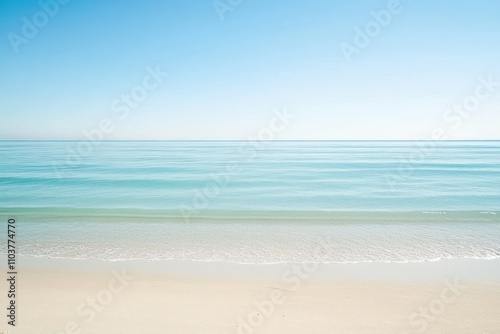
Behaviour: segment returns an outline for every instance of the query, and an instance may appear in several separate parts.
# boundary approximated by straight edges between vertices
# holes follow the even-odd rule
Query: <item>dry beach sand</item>
[[[21,261],[28,268],[19,271],[16,328],[1,323],[1,331],[12,333],[194,333],[218,334],[249,333],[289,334],[310,333],[430,333],[446,333],[489,334],[500,333],[500,284],[496,283],[499,261],[460,262],[456,264],[444,261],[416,264],[373,264],[301,265],[251,266],[192,262],[187,264],[159,263],[152,264],[119,262],[114,263],[31,259]]]

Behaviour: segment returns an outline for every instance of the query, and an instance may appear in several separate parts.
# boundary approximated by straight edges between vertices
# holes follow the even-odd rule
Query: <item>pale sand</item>
[[[435,333],[500,334],[500,284],[486,281],[458,281],[467,288],[454,291],[449,289],[444,279],[405,280],[400,278],[396,281],[387,278],[372,280],[368,264],[351,265],[353,272],[365,272],[365,279],[344,280],[345,275],[337,279],[324,274],[322,279],[318,279],[319,270],[312,272],[310,277],[299,280],[295,274],[286,275],[289,281],[265,276],[246,278],[220,273],[203,278],[193,274],[174,275],[169,272],[141,270],[126,264],[127,269],[137,270],[125,287],[117,281],[105,262],[91,270],[64,270],[45,263],[44,268],[20,269],[18,287],[18,322],[15,329],[7,328],[3,319],[0,325],[0,332],[39,334],[44,333],[152,333],[199,334],[268,333],[272,334],[337,333]],[[91,313],[85,303],[80,316],[76,309],[90,298],[106,298],[111,294],[114,298],[97,313],[92,321],[86,322]],[[446,267],[444,260],[442,263],[404,265],[396,264],[392,266],[397,273],[411,269]],[[269,306],[274,299],[273,313],[266,315],[254,305],[266,301]],[[479,266],[490,267],[497,273],[498,261],[483,261]],[[123,263],[114,263],[115,271],[125,267]],[[278,268],[281,273],[292,265],[284,265]],[[2,292],[1,303],[6,306],[6,295]],[[75,261],[77,267],[85,267],[82,262]],[[344,268],[349,265],[337,265],[336,268]],[[265,266],[254,266],[266,271]],[[4,292],[5,280],[0,287]],[[191,267],[201,267],[194,262]],[[248,321],[252,314],[256,319]],[[419,311],[429,315],[419,315]]]

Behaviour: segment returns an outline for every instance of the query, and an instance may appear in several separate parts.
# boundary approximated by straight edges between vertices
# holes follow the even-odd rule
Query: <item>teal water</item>
[[[463,141],[431,143],[377,141],[325,142],[280,141],[260,143],[211,141],[207,142],[171,141],[126,141],[106,142],[94,147],[88,142],[68,141],[2,141],[0,145],[0,215],[4,220],[14,216],[20,223],[22,235],[21,252],[26,255],[72,258],[94,258],[106,260],[139,259],[177,259],[261,263],[315,261],[327,262],[400,261],[421,261],[445,258],[495,258],[500,256],[500,141]],[[310,251],[326,239],[334,240],[334,246],[319,256]]]

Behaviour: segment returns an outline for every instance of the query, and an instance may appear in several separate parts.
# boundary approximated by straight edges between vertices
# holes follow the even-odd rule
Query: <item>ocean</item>
[[[6,223],[9,218],[16,218],[18,251],[22,255],[44,257],[117,261],[130,259],[214,261],[261,264],[291,262],[350,263],[359,262],[412,262],[445,259],[492,259],[500,257],[500,141],[457,141],[435,142],[387,141],[107,141],[96,144],[86,141],[0,141],[0,217]],[[5,233],[0,236],[2,253],[6,253]]]

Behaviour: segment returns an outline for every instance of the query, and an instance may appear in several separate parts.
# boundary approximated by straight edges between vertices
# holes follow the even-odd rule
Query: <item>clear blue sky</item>
[[[115,126],[106,139],[245,139],[268,124],[274,108],[284,107],[296,116],[289,127],[278,135],[280,139],[429,139],[434,128],[444,127],[449,139],[500,139],[500,86],[456,128],[442,120],[446,110],[475,92],[479,77],[491,75],[500,82],[500,2],[488,0],[401,1],[402,12],[393,15],[390,23],[348,63],[340,49],[341,42],[353,44],[356,27],[362,28],[373,19],[370,12],[387,8],[388,1],[368,0],[349,1],[331,0],[244,0],[220,19],[211,0],[162,0],[132,1],[72,0],[60,6],[59,11],[15,52],[9,39],[9,32],[22,36],[23,16],[30,21],[41,8],[36,0],[5,0],[0,2],[0,139],[81,139],[83,130],[95,128],[103,118],[109,117]],[[149,67],[158,65],[169,74],[126,119],[120,119],[111,109],[112,102],[141,83]]]

